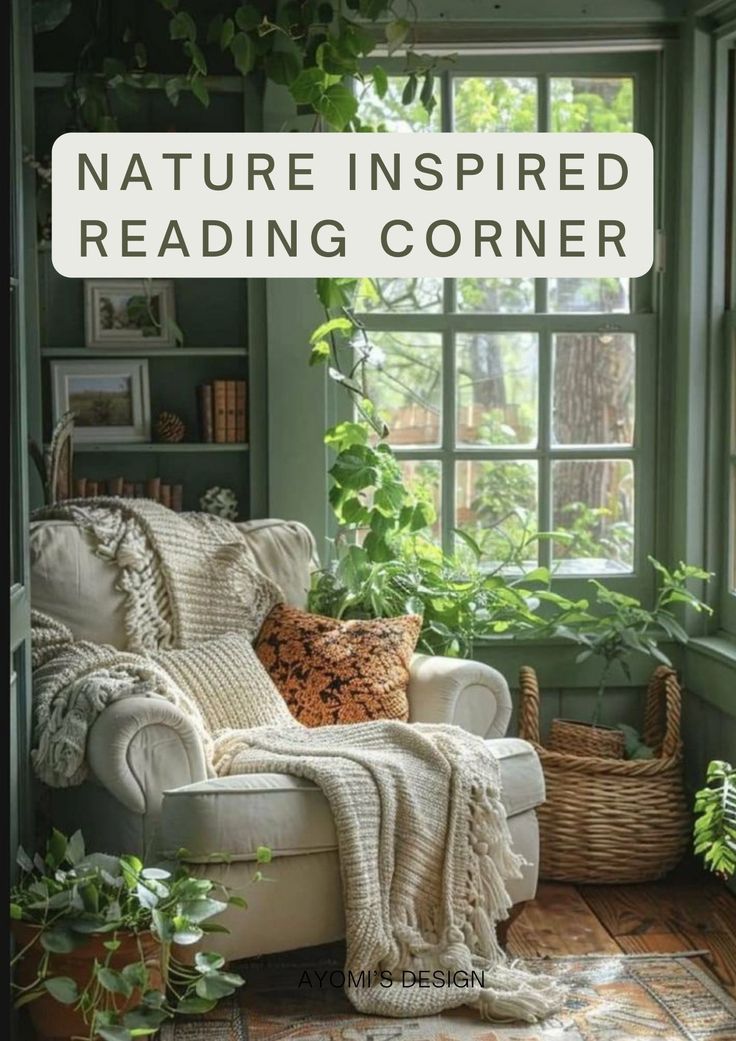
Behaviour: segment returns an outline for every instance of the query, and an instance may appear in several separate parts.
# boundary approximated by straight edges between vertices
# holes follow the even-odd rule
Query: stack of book
[[[163,483],[159,477],[150,478],[143,482],[130,482],[121,477],[112,478],[105,481],[99,481],[79,476],[74,482],[74,494],[76,498],[93,498],[99,496],[110,496],[128,498],[142,498],[151,499],[177,512],[181,512],[183,508],[183,485]]]
[[[247,443],[246,391],[246,380],[214,380],[198,387],[198,394],[201,441],[207,443]]]

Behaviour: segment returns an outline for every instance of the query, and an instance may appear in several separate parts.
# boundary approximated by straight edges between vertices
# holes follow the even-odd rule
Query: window
[[[456,547],[459,528],[480,544],[488,560],[505,559],[511,550],[527,565],[549,564],[562,576],[617,575],[631,582],[652,550],[655,330],[652,275],[631,284],[621,278],[593,279],[365,279],[356,304],[371,343],[370,390],[391,427],[390,439],[410,484],[420,482],[434,499],[439,515],[437,533],[448,551]],[[429,118],[417,103],[407,109],[400,103],[405,81],[394,76],[384,100],[363,102],[363,115],[390,130],[628,132],[636,129],[653,136],[653,55],[488,57],[483,64],[463,58],[441,75],[440,101]],[[563,529],[560,540],[535,539],[536,532]]]

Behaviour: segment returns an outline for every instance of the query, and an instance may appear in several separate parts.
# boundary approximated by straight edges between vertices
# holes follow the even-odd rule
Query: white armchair
[[[231,935],[218,937],[219,947],[227,957],[242,957],[326,942],[342,937],[343,924],[337,841],[328,804],[320,790],[309,781],[282,773],[212,778],[202,744],[190,721],[173,705],[157,698],[129,698],[109,705],[91,728],[87,748],[89,779],[77,787],[49,791],[53,823],[67,832],[82,827],[89,848],[140,853],[151,859],[183,848],[190,863],[236,888],[246,888],[253,873],[256,847],[266,844],[274,853],[267,875],[279,886],[264,883],[249,888],[247,915],[229,914]],[[418,654],[413,659],[409,686],[410,722],[454,724],[486,739],[500,762],[505,804],[514,845],[527,862],[523,877],[513,884],[512,898],[520,902],[533,896],[537,879],[538,833],[534,809],[545,797],[538,759],[528,743],[504,737],[512,709],[507,683],[500,673],[483,663]],[[95,556],[80,530],[66,522],[40,522],[31,531],[33,605],[65,622],[79,636],[125,647],[122,594],[117,591],[111,564]],[[242,525],[258,565],[280,584],[290,602],[303,607],[313,561],[314,543],[306,528],[293,522],[261,521]],[[218,853],[228,862],[212,863]]]

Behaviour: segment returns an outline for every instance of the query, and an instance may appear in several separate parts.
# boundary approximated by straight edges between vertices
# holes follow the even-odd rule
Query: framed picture
[[[65,361],[52,363],[53,418],[55,423],[67,412],[74,412],[74,442],[145,442],[150,440],[150,405],[147,361],[130,359],[105,359],[93,361]]]
[[[175,322],[174,280],[159,280],[137,279],[116,281],[104,279],[85,281],[85,324],[86,346],[90,348],[134,348],[145,349],[175,346],[180,335]]]

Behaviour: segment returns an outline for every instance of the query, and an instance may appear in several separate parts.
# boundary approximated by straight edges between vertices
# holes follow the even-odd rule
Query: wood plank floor
[[[507,947],[510,954],[527,957],[551,955],[667,953],[699,949],[708,952],[697,959],[699,965],[713,975],[736,997],[736,896],[712,877],[699,873],[678,876],[658,883],[620,886],[579,886],[547,882],[540,883],[537,898],[526,905],[509,929]]]

